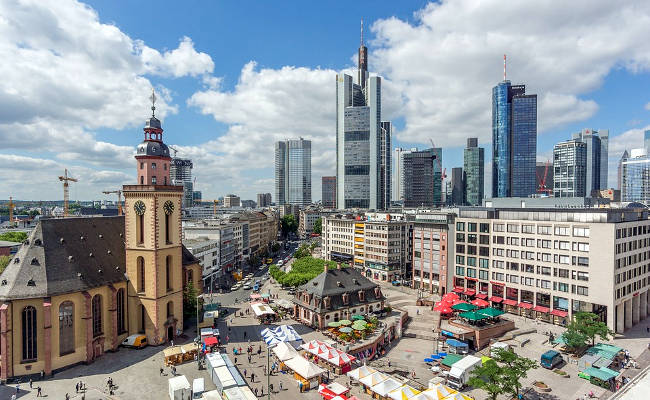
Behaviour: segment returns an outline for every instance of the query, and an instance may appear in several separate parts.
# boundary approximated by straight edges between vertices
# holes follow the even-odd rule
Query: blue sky
[[[105,198],[100,192],[135,180],[133,149],[141,139],[142,123],[149,113],[147,99],[151,85],[161,94],[157,112],[163,119],[166,142],[179,148],[180,155],[194,159],[198,187],[207,199],[233,192],[252,199],[257,192],[273,192],[273,140],[301,136],[313,140],[313,200],[320,200],[320,177],[335,172],[334,73],[352,69],[359,40],[359,21],[363,17],[370,56],[370,70],[384,77],[383,117],[395,121],[397,130],[392,147],[428,147],[430,138],[445,148],[443,159],[446,169],[462,165],[462,149],[468,136],[478,136],[490,159],[490,88],[502,78],[502,55],[508,53],[508,77],[515,83],[527,83],[528,92],[539,94],[538,160],[549,158],[554,144],[584,127],[610,129],[610,186],[614,186],[614,165],[624,148],[641,146],[641,131],[650,125],[650,82],[649,5],[642,1],[621,6],[605,1],[578,1],[568,4],[513,2],[506,7],[499,1],[454,0],[437,4],[420,1],[249,2],[244,6],[237,2],[109,1],[7,2],[0,10],[10,23],[0,23],[0,56],[9,61],[0,71],[8,78],[0,86],[0,132],[0,157],[13,178],[0,183],[3,192],[21,199],[59,199],[62,193],[56,177],[65,166],[81,179],[71,193],[76,200]]]

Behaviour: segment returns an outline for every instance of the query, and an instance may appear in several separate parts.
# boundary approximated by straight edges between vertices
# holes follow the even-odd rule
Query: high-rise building
[[[322,203],[323,207],[328,208],[336,208],[336,176],[322,176]]]
[[[381,121],[380,124],[381,128],[380,143],[380,191],[382,207],[381,208],[386,209],[390,208],[392,197],[391,169],[392,167],[391,147],[392,125],[391,121]]]
[[[448,204],[453,205],[463,205],[464,201],[465,193],[465,183],[463,177],[463,169],[460,167],[452,168],[451,183],[451,195]]]
[[[478,146],[478,138],[467,138],[467,146],[464,150],[464,164],[465,204],[475,206],[481,205],[484,195],[484,148]]]
[[[492,197],[526,197],[536,192],[535,182],[537,124],[537,95],[525,95],[525,85],[511,85],[510,81],[506,80],[505,79],[494,87],[492,93],[492,126],[493,148],[492,185]]]
[[[625,150],[620,160],[619,161],[617,175],[618,180],[617,183],[618,187],[617,185],[618,190],[622,190],[622,173],[623,163],[629,156],[629,154],[627,150]]]
[[[543,194],[551,195],[553,191],[553,166],[552,162],[549,161],[545,162],[536,162],[536,184],[537,192]]]
[[[287,140],[276,142],[275,147],[275,172],[276,204],[281,205],[287,204],[306,205],[311,204],[311,141],[300,138],[299,139]]]
[[[381,78],[376,76],[369,77],[367,69],[367,50],[362,41],[359,51],[359,62],[357,82],[353,82],[353,77],[343,73],[336,74],[336,91],[337,173],[337,209],[352,208],[383,209],[387,207],[386,198],[390,199],[390,180],[386,177],[390,170],[390,134],[389,123],[381,121]]]
[[[183,194],[182,207],[187,208],[192,207],[194,203],[193,194],[192,170],[193,166],[192,160],[173,157],[171,161],[170,166],[170,177],[172,185],[183,186]]]
[[[193,191],[193,205],[198,205],[201,203],[202,199],[202,192],[200,191]]]
[[[587,144],[579,140],[569,140],[555,144],[553,154],[553,189],[554,197],[583,197],[587,196],[586,187],[587,151]]]
[[[414,149],[402,155],[403,191],[404,195],[403,199],[405,207],[415,207],[440,205],[442,202],[442,181],[441,174],[437,172],[439,168],[437,164],[436,156],[438,148],[433,148],[420,151]]]
[[[272,202],[272,197],[270,193],[261,193],[257,194],[257,207],[261,208],[270,206]]]
[[[632,149],[629,157],[621,160],[621,177],[622,181],[621,190],[621,200],[625,202],[639,202],[647,205],[650,204],[650,158],[645,148],[640,149]]]
[[[235,207],[241,207],[241,202],[240,197],[234,194],[229,194],[224,197],[224,207],[228,208]]]
[[[395,147],[395,174],[393,179],[394,183],[392,192],[393,200],[396,201],[403,201],[404,197],[404,182],[403,163],[403,159],[404,155],[412,151],[417,151],[418,148],[406,149],[399,147]]]
[[[434,147],[430,149],[434,157],[433,170],[433,201],[435,206],[439,206],[444,204],[442,192],[443,192],[443,180],[444,182],[442,163],[443,149]]]
[[[650,130],[645,130],[644,133],[644,146],[646,150],[646,151],[650,153]]]
[[[589,196],[591,192],[608,188],[608,130],[598,130],[586,128],[580,132],[573,134],[573,139],[586,143],[587,158],[586,165],[586,195]]]

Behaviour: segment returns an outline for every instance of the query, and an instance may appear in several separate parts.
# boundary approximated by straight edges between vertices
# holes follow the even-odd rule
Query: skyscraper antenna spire
[[[360,46],[363,47],[363,19],[361,19],[360,37]]]
[[[504,54],[503,59],[503,79],[505,82],[506,78],[506,54]]]

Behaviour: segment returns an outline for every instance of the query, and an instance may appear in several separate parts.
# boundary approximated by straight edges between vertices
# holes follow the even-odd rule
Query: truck
[[[469,381],[471,372],[477,367],[481,366],[482,362],[480,358],[470,355],[463,358],[452,365],[451,369],[448,376],[448,386],[460,391],[467,383]]]

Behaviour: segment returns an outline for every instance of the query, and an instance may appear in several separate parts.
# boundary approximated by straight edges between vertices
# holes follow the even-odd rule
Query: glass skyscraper
[[[525,85],[511,85],[510,81],[504,80],[494,87],[492,93],[492,123],[493,145],[492,197],[526,197],[535,193],[536,142],[537,136],[537,95],[525,95]]]
[[[585,178],[586,196],[590,196],[592,191],[606,189],[608,188],[608,130],[596,130],[587,128],[579,132],[574,134],[573,139],[586,143],[586,174]]]
[[[650,204],[650,159],[645,149],[633,149],[629,157],[621,160],[621,176],[622,180],[621,189],[621,200],[625,202],[639,202],[647,205]]]
[[[432,148],[423,150],[412,149],[408,152],[402,155],[403,197],[404,207],[438,206],[442,204],[442,183],[440,167],[437,161],[437,157],[442,154],[441,148]]]
[[[357,82],[353,82],[353,77],[343,73],[337,74],[336,81],[336,143],[337,155],[336,192],[338,209],[356,208],[375,209],[384,209],[390,206],[390,194],[391,190],[390,179],[390,136],[392,128],[390,122],[381,121],[381,78],[376,76],[369,77],[367,69],[367,50],[362,42],[359,51],[359,64]]]
[[[307,205],[311,203],[311,141],[302,138],[295,140],[288,140],[276,142],[275,149],[275,171],[276,203],[279,205],[289,204],[302,205]]]
[[[484,149],[478,146],[478,138],[467,138],[467,146],[464,150],[464,166],[463,170],[465,186],[465,204],[473,206],[481,206],[484,195]]]
[[[553,191],[554,197],[586,197],[586,191],[587,151],[587,144],[578,140],[571,140],[558,143],[554,146],[553,157]]]

